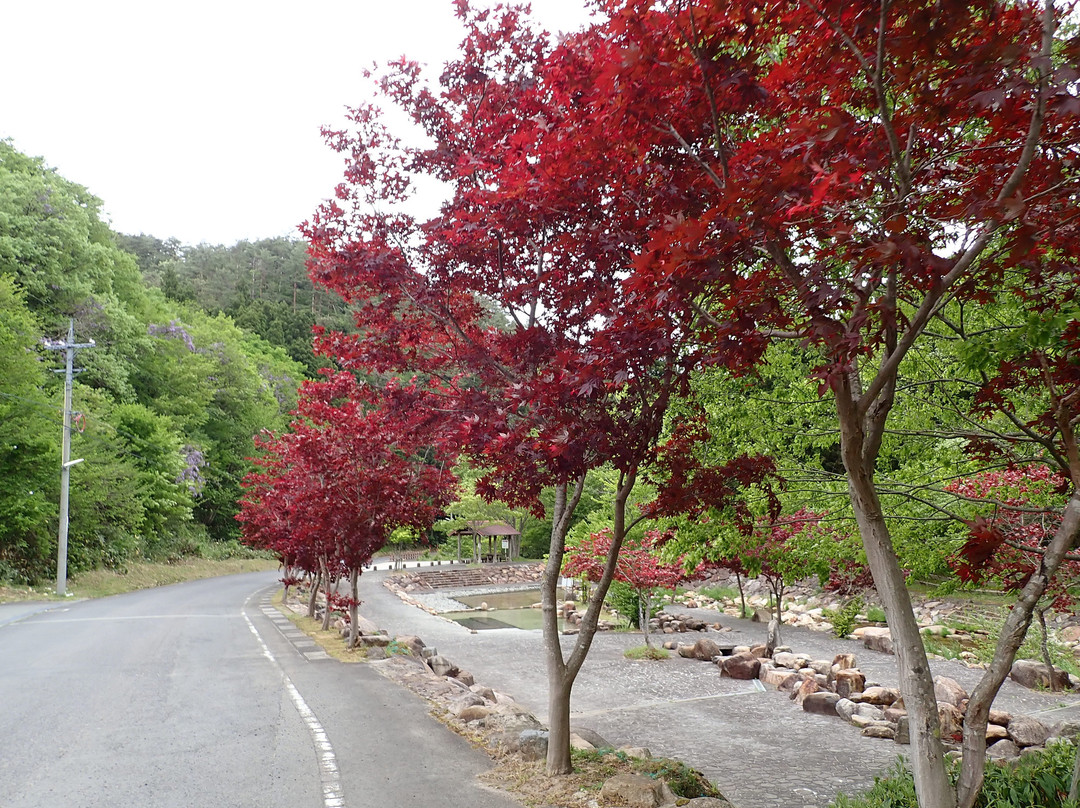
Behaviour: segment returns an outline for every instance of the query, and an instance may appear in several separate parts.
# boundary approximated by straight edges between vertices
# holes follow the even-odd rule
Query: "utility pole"
[[[75,349],[96,347],[93,339],[89,343],[75,344],[73,319],[70,319],[68,333],[66,341],[60,342],[47,341],[45,346],[51,350],[65,350],[65,371],[53,371],[65,373],[60,503],[60,518],[58,542],[56,595],[63,597],[66,593],[70,468],[83,460],[70,460],[70,449],[72,410],[72,396],[73,376],[76,371],[73,367]]]

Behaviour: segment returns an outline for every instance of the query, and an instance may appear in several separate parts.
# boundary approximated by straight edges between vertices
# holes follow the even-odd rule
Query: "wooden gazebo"
[[[505,522],[473,520],[454,532],[458,540],[457,553],[458,560],[462,558],[462,537],[472,537],[472,561],[477,563],[506,561],[519,557],[521,536],[519,531]]]

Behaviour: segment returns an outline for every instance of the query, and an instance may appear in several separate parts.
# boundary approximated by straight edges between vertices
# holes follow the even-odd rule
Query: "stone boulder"
[[[848,698],[852,693],[863,692],[866,684],[865,676],[856,668],[841,668],[834,673],[833,682],[833,686],[837,694],[844,698]]]
[[[828,692],[816,692],[810,694],[803,700],[802,707],[805,712],[821,715],[832,716],[838,716],[836,706],[840,699],[836,693]]]
[[[1009,736],[1018,747],[1042,746],[1050,736],[1050,728],[1037,719],[1026,716],[1016,716],[1009,723],[1007,727]]]
[[[902,697],[884,709],[884,719],[895,723],[908,714]]]
[[[463,708],[456,716],[461,721],[466,724],[477,722],[482,722],[490,716],[492,712],[489,707],[481,705],[476,705]]]
[[[1009,760],[1017,758],[1020,754],[1020,750],[1018,746],[1010,740],[1007,739],[999,741],[988,747],[986,754],[988,760]]]
[[[720,663],[722,674],[734,679],[743,680],[757,679],[762,662],[747,651],[723,658]]]
[[[458,667],[441,655],[437,654],[427,659],[427,663],[431,670],[438,676],[455,677],[459,672]]]
[[[677,801],[675,795],[665,783],[643,775],[627,773],[619,773],[605,782],[600,792],[601,800],[612,802],[634,808],[654,808]]]
[[[794,672],[790,672],[777,686],[778,691],[793,694],[803,682],[803,677]]]
[[[862,729],[862,735],[866,737],[888,739],[895,739],[896,730],[894,725],[888,722],[881,721],[872,723]]]
[[[419,658],[423,658],[423,650],[425,646],[424,642],[417,636],[413,635],[403,635],[394,638],[396,643],[400,646],[407,648],[412,655]]]
[[[958,741],[962,738],[964,715],[957,706],[947,704],[938,704],[937,708],[942,741]]]
[[[374,634],[370,635],[360,635],[358,639],[361,646],[368,648],[373,648],[375,647],[384,648],[388,646],[391,640],[390,636],[383,634]]]
[[[840,653],[835,656],[832,662],[833,669],[841,670],[856,668],[856,659],[854,655],[849,653]]]
[[[358,615],[357,622],[357,627],[360,635],[363,636],[379,635],[384,633],[370,620],[361,615]]]
[[[1080,736],[1080,722],[1074,721],[1067,720],[1054,724],[1051,730],[1051,737],[1062,738],[1075,738]]]
[[[841,698],[833,705],[838,716],[849,722],[856,713],[857,704],[846,698]]]
[[[1032,660],[1016,660],[1013,665],[1009,675],[1016,682],[1030,689],[1055,687],[1062,690],[1070,690],[1071,684],[1067,672],[1057,668],[1050,669],[1045,664]]]
[[[774,650],[772,657],[773,663],[777,666],[797,670],[800,666],[798,657],[793,653]]]
[[[878,706],[866,703],[861,703],[856,705],[855,714],[869,721],[885,721],[883,709]]]
[[[493,702],[497,701],[495,693],[491,688],[479,684],[475,684],[470,687],[470,690],[489,702]]]
[[[471,692],[467,692],[449,703],[448,708],[450,713],[459,717],[464,710],[470,707],[481,706],[485,706],[486,703],[483,697]]]
[[[938,703],[947,703],[959,708],[969,697],[967,691],[955,680],[949,677],[939,675],[934,677],[934,692]]]
[[[716,657],[721,656],[721,649],[717,642],[707,637],[701,637],[692,645],[692,658],[702,661],[710,662]]]
[[[998,741],[1007,739],[1009,736],[1008,730],[1003,726],[996,724],[988,724],[985,733],[985,738],[988,746]]]
[[[571,732],[570,737],[570,748],[582,751],[594,751],[598,748],[586,740],[576,733]]]
[[[802,683],[793,693],[791,697],[797,704],[802,705],[810,695],[820,692],[822,687],[815,678],[804,678]]]
[[[532,729],[527,729],[520,732],[518,737],[517,750],[525,760],[546,760],[548,743],[548,730]]]
[[[905,745],[910,744],[910,725],[906,713],[895,722],[895,732],[894,739],[898,744]]]
[[[782,668],[778,668],[770,664],[763,662],[759,670],[758,678],[766,684],[779,688],[789,677],[796,676],[790,669]]]
[[[861,638],[865,647],[871,650],[890,654],[894,653],[890,630],[885,627],[869,627],[862,632]]]
[[[612,748],[612,744],[597,732],[589,728],[571,724],[571,732],[587,742],[597,749]]]
[[[991,708],[989,711],[989,723],[1003,726],[1007,726],[1012,719],[1012,715],[1005,711]]]
[[[897,701],[900,697],[899,691],[893,688],[874,686],[865,689],[858,700],[862,703],[884,706],[888,706]]]

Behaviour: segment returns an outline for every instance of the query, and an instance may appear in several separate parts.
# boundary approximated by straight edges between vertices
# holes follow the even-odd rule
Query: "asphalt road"
[[[363,666],[307,658],[262,610],[277,574],[259,573],[193,582],[103,599],[64,604],[42,611],[0,607],[0,808],[25,808],[55,805],[77,808],[239,807],[354,808],[391,805],[439,805],[443,808],[511,808],[517,804],[476,785],[474,776],[489,765],[487,758],[428,716],[424,702]]]

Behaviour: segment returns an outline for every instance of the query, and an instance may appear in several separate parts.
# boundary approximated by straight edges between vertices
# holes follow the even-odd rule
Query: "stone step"
[[[489,585],[503,573],[519,565],[507,564],[478,567],[459,568],[451,569],[427,569],[412,571],[407,575],[410,582],[421,587],[434,589],[447,588],[459,588]]]

